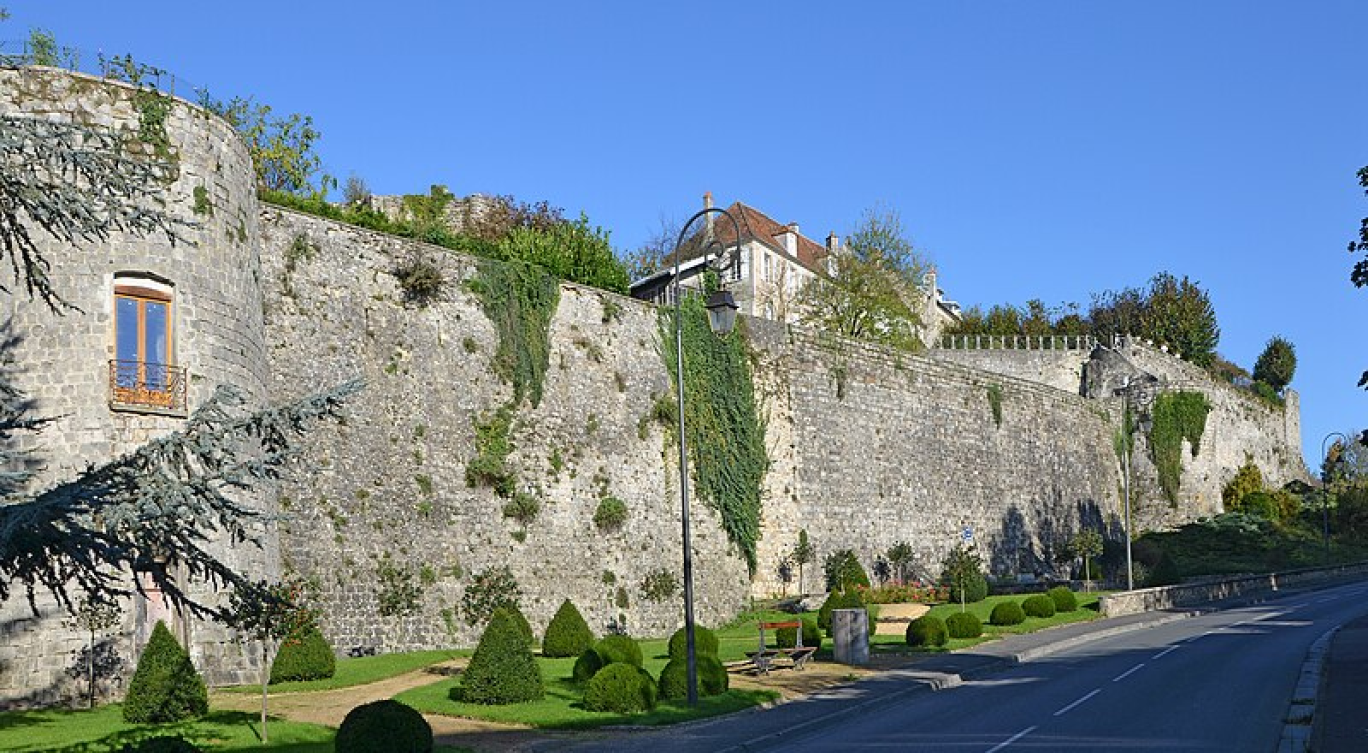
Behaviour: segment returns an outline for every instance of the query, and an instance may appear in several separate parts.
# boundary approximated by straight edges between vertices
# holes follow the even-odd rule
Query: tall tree
[[[1214,359],[1220,333],[1214,308],[1208,294],[1186,276],[1180,279],[1167,272],[1161,272],[1151,280],[1147,303],[1141,314],[1142,331],[1145,336],[1174,350],[1184,359],[1201,366],[1209,366]]]
[[[866,211],[860,225],[848,240],[846,247],[835,255],[831,277],[821,277],[804,286],[797,296],[796,304],[804,322],[838,334],[904,349],[921,348],[918,328],[920,324],[919,301],[924,294],[919,287],[927,265],[907,238],[897,212],[877,208]]]
[[[1355,255],[1363,253],[1365,258],[1356,260],[1351,270],[1350,279],[1355,286],[1360,288],[1368,286],[1368,218],[1364,218],[1361,222],[1358,239],[1349,241],[1348,252]],[[1368,166],[1359,170],[1357,174],[1360,186],[1365,189],[1365,194],[1368,194]],[[1364,371],[1358,383],[1359,387],[1368,389],[1368,371]],[[1368,442],[1368,432],[1364,432],[1364,440]]]
[[[1253,372],[1253,379],[1266,383],[1281,393],[1293,379],[1297,363],[1295,348],[1291,342],[1279,336],[1274,336],[1267,343],[1265,348],[1256,361]]]

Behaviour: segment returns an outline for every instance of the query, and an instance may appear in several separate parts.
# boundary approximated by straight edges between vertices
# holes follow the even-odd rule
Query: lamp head
[[[734,329],[738,307],[729,291],[725,290],[717,290],[712,293],[705,304],[708,314],[710,327],[715,334],[726,336]]]

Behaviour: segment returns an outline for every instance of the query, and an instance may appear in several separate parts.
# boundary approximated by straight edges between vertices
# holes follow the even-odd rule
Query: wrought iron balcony
[[[187,373],[185,367],[135,361],[110,360],[109,365],[109,381],[111,392],[111,406],[118,408],[149,409],[184,414],[187,410]]]

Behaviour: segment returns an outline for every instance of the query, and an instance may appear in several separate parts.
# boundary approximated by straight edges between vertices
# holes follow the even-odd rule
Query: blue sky
[[[820,240],[830,231],[845,235],[876,202],[898,210],[915,243],[938,265],[947,295],[965,304],[1087,302],[1091,292],[1142,284],[1161,269],[1190,276],[1210,291],[1222,325],[1221,353],[1249,368],[1271,335],[1280,334],[1297,345],[1305,454],[1314,460],[1326,433],[1365,427],[1368,394],[1353,386],[1368,363],[1364,332],[1368,293],[1351,288],[1346,247],[1368,207],[1353,173],[1368,162],[1368,94],[1361,49],[1368,2],[878,2],[858,3],[440,2],[338,3],[240,0],[225,3],[0,0],[12,12],[0,38],[20,40],[35,25],[82,51],[131,55],[208,88],[217,96],[249,95],[282,111],[310,113],[323,134],[320,150],[330,173],[362,176],[375,193],[413,193],[443,182],[455,192],[511,194],[585,212],[623,249],[638,245],[666,217],[687,218],[710,189],[721,203],[742,200]]]

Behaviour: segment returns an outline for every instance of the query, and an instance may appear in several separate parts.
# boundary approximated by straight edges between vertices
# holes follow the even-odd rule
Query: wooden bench
[[[759,623],[759,641],[758,650],[754,652],[747,652],[749,667],[753,667],[758,674],[767,674],[771,668],[779,668],[774,663],[776,659],[785,658],[789,660],[789,666],[796,670],[802,670],[807,661],[816,653],[818,646],[805,647],[802,643],[802,623],[798,621]],[[768,648],[766,638],[766,630],[777,631],[786,628],[795,628],[795,646],[787,648]]]

